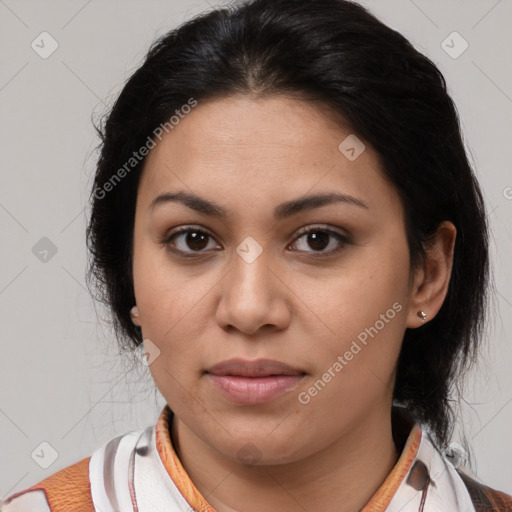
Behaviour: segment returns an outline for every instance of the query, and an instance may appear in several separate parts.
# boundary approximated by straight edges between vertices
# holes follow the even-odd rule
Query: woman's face
[[[237,96],[200,103],[164,136],[147,157],[138,192],[134,233],[134,286],[142,332],[148,352],[158,355],[149,367],[158,388],[181,423],[203,444],[234,460],[249,457],[269,464],[300,460],[358,432],[378,426],[390,413],[395,368],[405,327],[416,327],[422,322],[410,311],[411,277],[402,205],[394,187],[384,179],[376,153],[367,143],[365,149],[355,143],[350,131],[342,129],[318,106],[280,95],[264,99]],[[286,364],[293,375],[268,377],[276,368],[268,369],[266,377],[214,375],[207,370],[234,357],[251,361],[263,358]],[[182,200],[166,198],[161,194],[179,194]]]

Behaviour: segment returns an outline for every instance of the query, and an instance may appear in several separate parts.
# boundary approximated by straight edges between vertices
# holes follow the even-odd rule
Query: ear
[[[435,317],[442,306],[448,290],[452,270],[454,249],[457,230],[451,221],[443,221],[438,227],[436,231],[427,244],[425,262],[413,271],[414,275],[406,327],[411,328],[416,328]],[[417,314],[421,310],[426,313],[426,319],[422,320]]]
[[[141,326],[139,318],[139,314],[137,306],[133,306],[131,310],[130,311],[130,315],[133,323],[138,326]]]

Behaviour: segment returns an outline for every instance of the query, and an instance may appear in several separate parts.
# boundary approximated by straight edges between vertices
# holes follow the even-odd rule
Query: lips
[[[207,370],[206,375],[218,393],[230,402],[240,405],[253,405],[266,403],[272,401],[296,387],[305,376],[305,372],[278,361],[263,359],[252,361],[240,359],[233,359],[216,364]]]
[[[236,358],[218,363],[207,370],[207,373],[215,375],[227,375],[247,377],[265,377],[275,375],[303,375],[305,372],[275,360],[265,359],[258,359],[253,361]]]

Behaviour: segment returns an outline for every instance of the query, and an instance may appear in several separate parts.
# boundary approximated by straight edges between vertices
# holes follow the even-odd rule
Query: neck
[[[196,487],[217,512],[234,512],[240,510],[240,503],[246,512],[259,512],[263,510],[270,512],[316,510],[327,512],[351,512],[362,509],[383,482],[397,461],[398,453],[393,440],[390,410],[387,416],[369,417],[331,445],[309,457],[295,462],[276,465],[258,465],[248,466],[229,459],[203,442],[174,415],[171,427],[171,436],[174,448],[182,464]]]

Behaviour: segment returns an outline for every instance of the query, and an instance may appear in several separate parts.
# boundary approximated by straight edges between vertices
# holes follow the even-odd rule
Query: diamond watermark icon
[[[355,134],[351,134],[341,142],[338,147],[339,151],[350,161],[354,161],[365,151],[365,145]]]
[[[43,31],[32,41],[31,46],[34,51],[43,59],[49,58],[57,49],[59,45],[57,41],[47,32]]]
[[[42,263],[46,263],[51,260],[57,252],[57,247],[51,240],[46,237],[42,237],[32,248],[32,252]]]
[[[467,451],[457,442],[455,441],[450,443],[448,447],[443,452],[445,458],[456,468],[462,466],[466,466],[468,457]]]
[[[441,45],[442,49],[453,59],[457,59],[466,51],[469,46],[468,42],[464,39],[460,33],[454,31],[447,36],[442,42]]]
[[[237,453],[237,458],[244,464],[252,465],[257,463],[261,459],[262,455],[261,451],[252,443],[246,443]]]
[[[139,361],[146,366],[150,366],[159,356],[161,352],[158,346],[153,342],[149,339],[144,339],[142,344],[135,350],[135,354]]]
[[[35,448],[31,454],[32,459],[42,468],[45,469],[49,468],[58,458],[58,453],[49,442],[43,441]]]
[[[251,263],[256,260],[263,251],[263,249],[257,241],[252,237],[247,237],[237,246],[236,251],[247,263]]]

